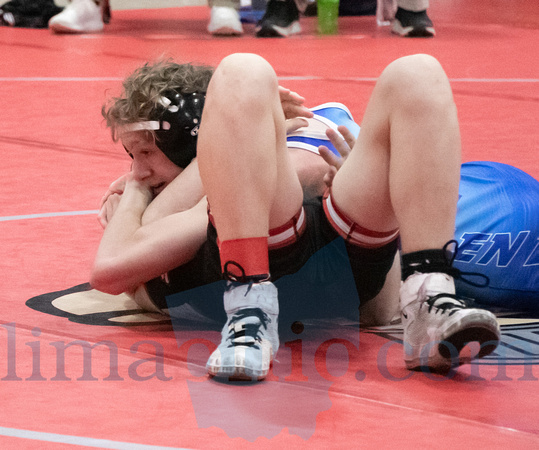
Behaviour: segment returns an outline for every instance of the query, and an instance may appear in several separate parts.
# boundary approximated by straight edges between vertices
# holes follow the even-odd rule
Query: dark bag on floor
[[[7,26],[31,28],[47,28],[49,19],[63,10],[63,8],[56,6],[53,0],[11,0],[0,7],[0,25]]]

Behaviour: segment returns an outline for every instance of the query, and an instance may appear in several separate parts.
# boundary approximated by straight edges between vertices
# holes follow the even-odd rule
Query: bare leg
[[[426,366],[435,371],[445,371],[454,366],[488,354],[496,348],[500,338],[499,326],[494,315],[487,311],[467,307],[455,294],[454,276],[458,276],[445,252],[445,245],[453,238],[460,171],[460,137],[456,109],[447,77],[439,64],[434,58],[424,55],[401,58],[388,66],[378,81],[365,114],[360,135],[353,150],[333,181],[333,199],[338,208],[358,224],[372,231],[389,231],[400,227],[403,258],[403,282],[400,292],[400,303],[404,333],[405,362],[408,368],[415,369]],[[479,342],[479,350],[471,356],[461,357],[460,350],[471,341]],[[390,301],[387,310],[391,310],[392,300],[380,292],[375,307],[385,300]]]
[[[387,325],[393,319],[397,317],[400,311],[399,304],[399,291],[401,284],[401,277],[400,254],[397,252],[393,265],[388,273],[382,290],[372,299],[360,307],[360,324],[363,326],[376,326]]]
[[[301,208],[303,197],[302,189],[289,157],[286,145],[285,120],[279,97],[277,78],[271,66],[258,55],[239,54],[226,57],[218,67],[209,85],[198,141],[198,160],[201,177],[206,191],[220,242],[220,253],[224,276],[229,280],[224,296],[224,304],[228,322],[223,326],[221,343],[208,359],[207,370],[213,376],[255,379],[264,378],[279,347],[278,322],[279,307],[276,288],[271,282],[263,279],[269,277],[268,246],[267,238],[270,229],[287,223]]]
[[[200,130],[198,159],[200,171],[213,215],[216,222],[220,240],[267,236],[269,229],[282,225],[297,213],[302,203],[302,189],[289,157],[286,145],[285,119],[279,99],[277,78],[271,66],[259,56],[247,54],[237,54],[225,58],[216,70],[209,87]]]
[[[341,210],[360,225],[375,231],[388,231],[398,227],[401,231],[402,248],[404,253],[430,248],[440,248],[453,237],[458,192],[460,161],[460,137],[456,109],[447,77],[436,60],[426,55],[418,55],[400,59],[388,66],[381,76],[375,88],[363,120],[361,133],[354,149],[335,178],[333,185],[333,198]]]

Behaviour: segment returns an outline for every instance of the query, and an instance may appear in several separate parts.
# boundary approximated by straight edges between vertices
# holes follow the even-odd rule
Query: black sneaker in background
[[[428,16],[426,10],[418,12],[409,11],[399,7],[397,10],[392,26],[392,32],[403,37],[431,37],[435,36],[435,31],[432,22]]]
[[[256,26],[256,37],[286,37],[301,32],[301,28],[299,22],[299,11],[294,0],[269,0],[264,16]]]

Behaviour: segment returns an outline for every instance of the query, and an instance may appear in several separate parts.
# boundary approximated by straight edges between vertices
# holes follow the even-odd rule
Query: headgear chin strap
[[[197,92],[185,94],[181,94],[174,90],[169,90],[162,95],[155,109],[150,115],[150,121],[134,123],[123,127],[123,131],[151,130],[155,131],[157,147],[177,166],[184,168],[196,157],[196,149],[198,133],[206,94]]]

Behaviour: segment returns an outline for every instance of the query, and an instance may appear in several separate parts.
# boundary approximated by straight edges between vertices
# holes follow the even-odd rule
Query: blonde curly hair
[[[121,95],[117,97],[113,97],[102,106],[102,113],[107,125],[111,130],[112,138],[115,142],[119,140],[121,127],[128,124],[149,120],[150,116],[165,91],[175,90],[181,94],[197,92],[205,93],[214,70],[211,66],[187,64],[179,64],[169,59],[145,64],[136,70],[124,80]]]

